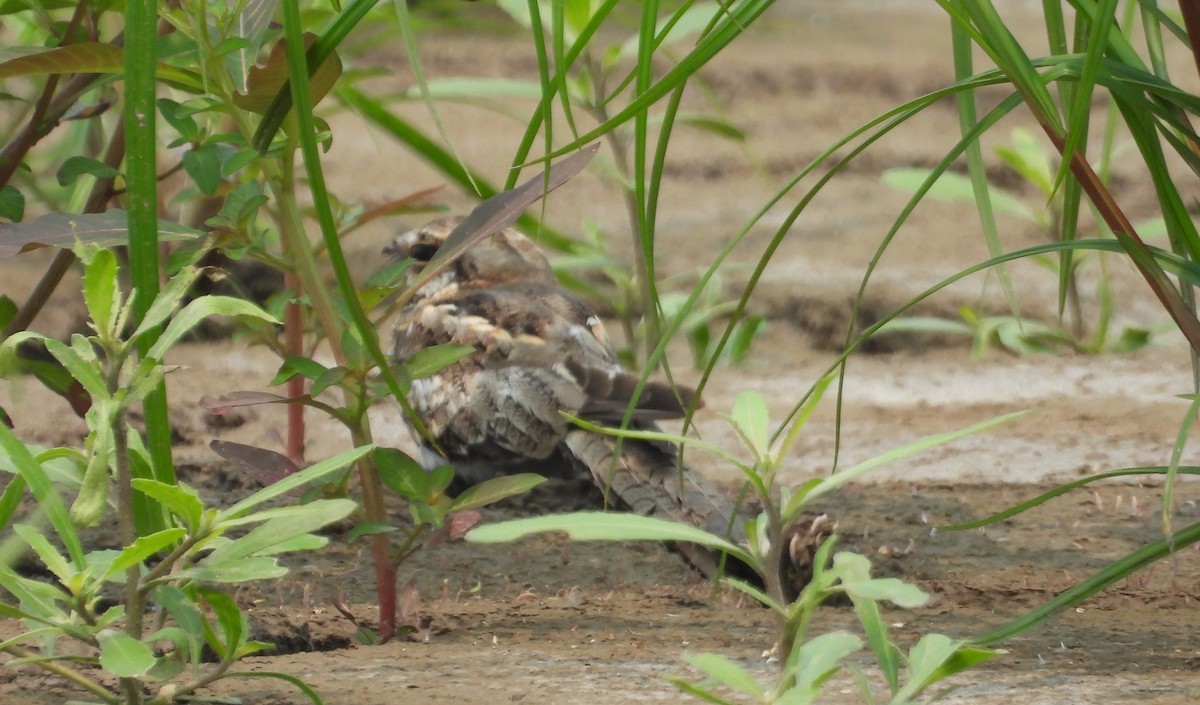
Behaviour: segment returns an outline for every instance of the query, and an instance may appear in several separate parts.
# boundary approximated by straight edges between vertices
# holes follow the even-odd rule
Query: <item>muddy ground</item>
[[[1016,357],[996,348],[977,360],[964,340],[903,335],[852,361],[846,383],[840,464],[844,467],[920,438],[1011,411],[1032,410],[1016,422],[894,464],[827,500],[822,508],[837,516],[842,547],[869,554],[879,573],[913,580],[934,595],[928,607],[886,615],[904,645],[932,630],[967,637],[1019,616],[1111,561],[1160,535],[1160,483],[1109,483],[1071,494],[985,531],[937,532],[933,527],[993,512],[1061,481],[1102,470],[1167,463],[1192,384],[1186,349],[1179,337],[1167,332],[1133,355]],[[663,677],[689,674],[681,653],[713,650],[747,665],[766,683],[776,670],[763,656],[774,639],[768,612],[725,595],[717,596],[676,556],[658,545],[572,544],[546,537],[511,546],[446,545],[424,552],[400,571],[420,597],[410,599],[413,621],[425,625],[414,637],[378,647],[353,646],[354,625],[331,606],[344,598],[358,619],[371,622],[372,577],[366,555],[337,536],[327,551],[293,560],[294,572],[278,584],[239,591],[262,634],[290,653],[246,659],[246,670],[290,672],[311,682],[332,704],[676,702],[683,698]],[[951,80],[946,19],[926,3],[795,2],[774,8],[760,26],[706,69],[703,81],[722,112],[748,135],[744,146],[681,128],[674,139],[659,220],[661,273],[676,276],[701,265],[806,163],[857,124]],[[879,183],[886,167],[932,165],[950,146],[958,126],[952,104],[937,105],[874,147],[811,202],[777,252],[751,305],[770,320],[744,366],[721,368],[707,388],[698,433],[731,449],[735,440],[715,412],[728,410],[738,389],[758,388],[781,417],[830,364],[865,266],[906,199]],[[1008,653],[954,680],[950,703],[1194,702],[1200,683],[1195,599],[1200,593],[1200,556],[1189,548],[1005,645]],[[246,491],[248,480],[215,459],[206,446],[215,437],[280,448],[283,417],[271,409],[251,409],[235,428],[219,427],[196,406],[201,395],[264,387],[278,362],[264,350],[226,341],[182,345],[169,361],[185,367],[169,376],[182,474],[217,502]],[[883,259],[866,296],[866,321],[987,254],[971,207],[930,203],[919,208]],[[336,139],[326,163],[332,188],[349,198],[378,202],[442,182],[354,115],[329,111]],[[428,75],[536,76],[536,58],[522,38],[494,29],[425,34],[421,51]],[[442,104],[442,116],[455,147],[493,181],[500,181],[522,126],[480,108]],[[614,255],[627,255],[623,207],[614,188],[586,174],[553,195],[547,217],[568,232],[591,220],[610,236]],[[25,439],[48,444],[78,443],[83,425],[34,383],[5,389],[3,397]],[[792,484],[833,467],[833,404],[820,408],[783,475]],[[1112,259],[1117,326],[1162,327],[1166,319],[1136,274]],[[0,672],[0,703],[58,703],[79,696],[52,679],[21,668]],[[1024,312],[1053,322],[1055,277],[1033,264],[1012,267]],[[997,287],[976,276],[922,305],[925,314],[953,317],[961,305],[994,310]],[[301,703],[300,695],[270,680],[225,681],[207,693],[255,704]],[[1114,176],[1114,192],[1136,220],[1154,213],[1150,184],[1132,165],[1120,163]],[[753,263],[802,190],[768,213],[733,259]],[[381,91],[407,89],[410,76],[400,51],[380,49],[363,63],[395,73],[375,84]],[[365,272],[394,225],[377,225],[357,233],[350,252]],[[348,442],[334,425],[311,416],[310,458],[326,457]],[[543,495],[490,517],[588,506],[593,497]],[[36,254],[5,265],[6,293],[20,295],[39,270]],[[407,444],[393,408],[376,409],[376,435],[381,444]],[[1001,219],[1005,246],[1020,248],[1043,237],[1023,220]],[[1191,522],[1198,513],[1196,486],[1184,482],[1176,496],[1176,522]],[[65,294],[41,326],[60,331],[78,314]],[[737,480],[734,470],[693,453],[689,461],[728,486]],[[853,627],[851,610],[832,607],[815,628]],[[851,681],[832,684],[826,702],[859,702]],[[1094,260],[1085,267],[1084,310],[1095,317]],[[1037,36],[1020,3],[1009,8],[1024,40]],[[673,368],[687,381],[695,381],[681,345]],[[459,210],[470,206],[466,196],[445,194],[440,198]],[[712,109],[701,91],[692,92],[689,109]],[[730,267],[726,276],[732,292],[747,270]],[[1002,126],[987,145],[1005,141],[1017,118]],[[1021,183],[996,166],[994,176],[1018,191]],[[402,109],[412,120],[428,123],[415,103]],[[1184,86],[1197,83],[1181,63]]]

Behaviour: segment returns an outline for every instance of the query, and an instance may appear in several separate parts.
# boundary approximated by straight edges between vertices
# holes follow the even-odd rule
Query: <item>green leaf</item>
[[[147,478],[133,478],[132,485],[135,490],[158,501],[176,516],[180,518],[189,529],[194,531],[199,526],[203,511],[203,503],[195,490],[184,483],[170,484]]]
[[[948,202],[976,204],[974,188],[969,178],[949,172],[944,172],[926,193],[928,197]],[[902,167],[884,170],[881,179],[885,185],[906,193],[916,193],[933,172],[928,169]],[[1040,224],[1038,216],[1014,194],[989,184],[988,195],[993,208],[1003,213]]]
[[[118,268],[115,254],[110,250],[102,249],[95,252],[84,268],[83,283],[83,292],[87,310],[93,321],[97,332],[102,336],[109,338],[115,337],[116,333],[111,326],[114,314],[122,304],[118,286]]]
[[[223,510],[218,514],[217,522],[221,523],[244,516],[254,507],[287,492],[323,478],[328,475],[338,471],[375,449],[373,445],[366,445],[343,453],[315,464],[301,471],[288,476]]]
[[[737,690],[759,701],[765,701],[765,694],[750,673],[728,658],[714,653],[686,654],[682,655],[682,659],[711,678],[724,685]]]
[[[221,183],[221,161],[220,146],[212,143],[202,145],[185,153],[182,158],[184,169],[204,195],[211,196],[215,194]]]
[[[363,536],[369,535],[373,535],[398,531],[398,527],[382,522],[365,522],[355,526],[346,534],[346,541],[351,542]]]
[[[121,678],[134,678],[141,677],[156,665],[156,660],[149,646],[125,633],[112,630],[103,630],[98,635],[100,650],[100,664],[103,669]]]
[[[516,495],[522,494],[544,482],[546,478],[532,473],[521,473],[519,474],[495,477],[470,487],[456,498],[451,507],[451,511],[479,508]]]
[[[57,180],[60,186],[68,186],[72,184],[82,175],[86,174],[101,179],[113,178],[119,174],[118,170],[99,160],[77,155],[67,158],[60,167],[56,175]]]
[[[30,452],[28,447],[18,439],[8,427],[0,423],[0,448],[6,453],[12,465],[25,482],[57,533],[73,563],[78,570],[85,566],[84,553],[82,545],[71,521],[66,507],[46,473]]]
[[[862,642],[860,638],[845,631],[840,630],[819,635],[801,645],[793,651],[787,671],[795,676],[795,689],[814,698],[818,695],[822,684],[842,668],[842,661],[851,654],[862,648]],[[801,697],[801,702],[807,701]]]
[[[732,412],[730,417],[743,440],[758,459],[768,459],[770,451],[769,413],[764,398],[755,390],[741,390],[736,396]]]
[[[181,138],[188,142],[197,142],[200,138],[200,132],[194,117],[194,111],[178,102],[167,98],[160,98],[156,102],[159,112],[167,123],[178,132]]]
[[[429,376],[451,365],[475,352],[475,348],[471,346],[455,344],[442,344],[421,349],[404,361],[404,365],[412,379],[416,379]]]
[[[326,372],[327,368],[313,359],[305,357],[291,357],[282,363],[273,379],[267,385],[274,386],[284,383],[298,374],[309,380],[315,380]]]
[[[100,522],[107,510],[110,480],[110,463],[114,461],[114,443],[112,421],[117,405],[113,399],[103,399],[93,404],[85,416],[91,429],[89,454],[77,496],[70,509],[70,516],[77,527],[86,528],[94,526]]]
[[[156,587],[152,594],[156,603],[163,606],[182,632],[187,645],[183,655],[195,665],[201,657],[201,640],[205,630],[204,621],[193,600],[178,587],[169,584]]]
[[[298,535],[312,532],[347,516],[357,508],[357,503],[349,499],[323,499],[302,506],[303,511],[272,518],[241,537],[218,548],[202,560],[199,564],[212,566],[266,553],[271,548]]]
[[[156,329],[175,312],[189,293],[201,273],[199,268],[191,266],[185,266],[180,269],[167,283],[151,303],[131,337],[136,339],[152,329]]]
[[[237,651],[245,641],[248,630],[248,625],[245,617],[231,597],[223,592],[209,588],[202,587],[197,590],[201,598],[211,607],[217,618],[220,634],[212,634],[206,629],[206,635],[210,637],[210,644],[219,655],[226,657]]]
[[[928,604],[929,595],[916,586],[895,578],[876,578],[863,581],[843,581],[842,585],[847,593],[856,596],[874,600],[885,600],[904,608],[915,608]]]
[[[908,676],[906,685],[892,699],[896,702],[908,702],[936,682],[995,656],[997,652],[991,650],[966,646],[966,642],[953,640],[944,635],[934,633],[923,636],[917,644],[910,650],[908,662]]]
[[[15,475],[8,483],[0,495],[0,526],[9,526],[24,497],[26,484],[23,478]]]
[[[419,463],[406,454],[396,449],[379,447],[375,449],[373,456],[374,466],[382,482],[399,496],[412,500],[422,500],[429,495],[429,475]]]
[[[13,222],[18,222],[22,220],[24,216],[25,206],[25,198],[22,192],[12,185],[4,185],[0,190],[0,218],[5,218]]]
[[[62,583],[66,584],[77,571],[73,570],[67,561],[39,530],[28,524],[15,524],[12,528],[15,533],[32,548],[45,565]]]
[[[132,566],[140,563],[152,555],[182,539],[188,533],[182,528],[170,528],[146,536],[140,537],[121,551],[119,555],[114,559],[104,575],[104,580]]]
[[[513,520],[479,526],[467,533],[466,540],[476,543],[497,543],[513,541],[536,533],[564,532],[573,540],[616,540],[688,541],[723,551],[751,566],[754,561],[745,550],[720,537],[688,525],[657,518],[623,513],[591,512],[576,512],[565,514]]]
[[[226,296],[204,296],[188,303],[171,321],[161,335],[148,352],[147,356],[161,361],[167,350],[188,332],[206,318],[213,315],[230,316],[246,316],[259,319],[274,324],[280,323],[275,318],[251,302]]]
[[[270,556],[257,556],[259,557],[243,558],[232,562],[211,564],[204,563],[179,572],[176,576],[203,582],[227,584],[241,583],[259,580],[273,580],[284,576],[289,572],[286,567],[279,565],[277,558]]]
[[[98,369],[92,364],[84,359],[76,349],[51,338],[45,338],[43,342],[50,353],[64,366],[74,379],[82,385],[95,402],[110,398],[105,382]],[[89,345],[84,338],[83,345]]]

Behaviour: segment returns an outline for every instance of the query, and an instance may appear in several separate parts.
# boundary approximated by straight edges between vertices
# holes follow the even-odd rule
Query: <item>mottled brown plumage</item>
[[[741,539],[741,522],[730,499],[703,476],[679,464],[675,447],[627,439],[618,445],[615,439],[576,428],[563,419],[562,411],[601,423],[618,424],[626,412],[639,379],[620,366],[602,325],[592,311],[560,287],[543,253],[529,240],[514,230],[504,230],[474,245],[423,286],[398,314],[393,351],[401,361],[427,346],[448,343],[471,345],[477,352],[428,378],[414,381],[409,400],[444,454],[443,458],[417,433],[427,467],[449,462],[466,483],[476,483],[495,475],[523,471],[591,478],[615,500],[639,513],[668,517],[723,534],[732,528],[734,539]],[[633,427],[652,428],[656,419],[679,418],[691,398],[691,391],[653,382],[644,385],[633,411]],[[384,251],[392,257],[414,259],[413,279],[461,219],[447,218],[400,235]],[[693,545],[681,548],[697,566],[709,574],[716,570],[716,556]]]

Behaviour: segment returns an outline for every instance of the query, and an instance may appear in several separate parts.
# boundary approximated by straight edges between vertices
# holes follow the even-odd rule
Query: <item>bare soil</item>
[[[1131,356],[1015,356],[996,349],[975,360],[965,340],[896,335],[848,366],[839,462],[841,468],[926,436],[1024,408],[1032,413],[1004,426],[899,462],[829,498],[821,508],[838,518],[841,547],[870,555],[878,573],[913,580],[934,596],[927,608],[887,613],[899,640],[908,645],[930,630],[968,637],[1020,616],[1111,561],[1160,536],[1161,483],[1107,483],[1074,493],[983,531],[945,532],[933,527],[985,515],[1074,477],[1108,469],[1166,463],[1192,385],[1186,346],[1171,332]],[[775,640],[769,612],[727,594],[717,595],[675,555],[660,545],[573,544],[548,536],[509,546],[444,545],[422,553],[401,568],[407,618],[418,631],[384,646],[355,646],[353,623],[332,606],[342,600],[361,623],[374,621],[369,557],[337,530],[327,551],[292,559],[293,572],[281,583],[240,589],[260,637],[278,644],[278,653],[245,660],[245,670],[289,672],[310,682],[330,704],[676,702],[684,699],[664,677],[691,674],[679,655],[708,650],[729,656],[769,682],[777,668],[763,657]],[[947,20],[923,3],[811,3],[797,0],[775,7],[761,25],[703,72],[703,80],[725,114],[748,134],[743,147],[682,127],[674,137],[659,223],[661,273],[682,274],[704,264],[788,179],[836,139],[880,112],[951,81]],[[744,366],[721,368],[708,387],[698,433],[731,449],[736,441],[715,413],[729,409],[737,390],[758,388],[781,418],[828,366],[845,330],[862,272],[907,198],[878,180],[886,167],[932,165],[951,147],[958,129],[952,104],[939,104],[867,152],[810,203],[772,260],[752,305],[771,321]],[[1200,594],[1200,555],[1191,547],[1003,646],[1008,653],[952,681],[951,703],[1193,703],[1200,683],[1195,601]],[[204,394],[265,387],[278,363],[269,353],[233,340],[181,345],[170,361],[184,367],[169,376],[181,474],[217,504],[251,490],[253,481],[218,461],[206,447],[213,437],[281,448],[283,414],[267,407],[247,410],[231,424],[206,416],[196,404]],[[987,256],[971,207],[930,203],[918,209],[884,258],[866,294],[865,323],[940,279]],[[326,164],[332,187],[349,198],[381,202],[441,181],[352,114],[328,110],[336,138]],[[421,50],[428,75],[536,76],[536,59],[526,42],[503,31],[425,34]],[[476,107],[442,104],[442,118],[457,150],[499,182],[522,126]],[[549,199],[546,215],[566,230],[597,222],[619,257],[629,250],[619,194],[597,177],[580,176]],[[85,429],[64,404],[30,382],[0,393],[24,439],[45,444],[78,443]],[[834,467],[834,408],[827,401],[812,420],[783,479],[795,484]],[[1118,325],[1161,326],[1166,320],[1137,274],[1111,259]],[[25,666],[0,671],[0,703],[60,703],[81,695]],[[1056,278],[1035,265],[1013,266],[1023,312],[1053,322]],[[304,703],[300,694],[272,679],[222,681],[205,694],[256,704]],[[920,312],[953,317],[961,305],[996,311],[998,287],[977,277],[936,296]],[[595,495],[547,491],[489,512],[488,519],[594,506]],[[1154,213],[1151,184],[1129,164],[1118,164],[1114,191],[1135,220]],[[754,228],[735,259],[752,264],[802,193],[798,189]],[[402,52],[390,47],[359,68],[383,67],[393,75],[374,84],[381,91],[405,90],[412,82]],[[347,246],[365,273],[396,224],[361,230]],[[310,458],[326,457],[349,443],[335,425],[311,415]],[[40,271],[37,254],[4,264],[5,293],[19,297]],[[403,447],[409,442],[393,408],[381,404],[374,419],[379,442]],[[62,333],[78,320],[78,303],[63,292],[42,329]],[[1183,526],[1199,513],[1195,484],[1183,482],[1176,493],[1175,522]],[[1043,237],[1021,220],[1000,221],[1007,248],[1031,244]],[[688,460],[732,488],[737,472],[694,453]],[[813,629],[854,628],[852,611],[832,606]],[[859,702],[853,683],[837,681],[826,702]],[[1094,260],[1085,269],[1084,308],[1094,317]],[[688,109],[712,109],[701,91],[692,91]],[[730,268],[727,278],[732,292],[749,269]],[[675,370],[688,381],[686,350],[679,348]],[[416,123],[429,124],[416,103],[402,108]],[[452,207],[468,208],[467,196],[445,194]],[[996,177],[1017,190],[1021,184],[997,168]],[[1014,4],[1018,29],[1026,5]],[[1021,38],[1037,40],[1032,22]],[[988,144],[1007,139],[1003,126]]]

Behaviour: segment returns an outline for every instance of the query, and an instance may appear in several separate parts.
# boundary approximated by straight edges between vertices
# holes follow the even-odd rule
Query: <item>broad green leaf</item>
[[[231,597],[225,593],[214,589],[201,587],[198,591],[202,599],[210,606],[217,617],[220,633],[215,643],[209,642],[222,656],[227,656],[235,652],[245,641],[248,630],[248,626],[245,616]]]
[[[396,449],[379,447],[374,450],[373,456],[374,466],[382,482],[399,496],[412,500],[424,499],[429,493],[429,475],[419,463],[406,454]]]
[[[364,522],[353,527],[346,535],[346,541],[351,542],[363,536],[394,532],[399,530],[398,527],[382,522]]]
[[[103,162],[80,155],[75,155],[66,159],[60,167],[56,175],[57,180],[60,186],[70,186],[82,175],[86,174],[99,178],[112,178],[118,175],[119,171]]]
[[[257,556],[259,557],[242,558],[231,562],[210,564],[207,561],[201,564],[177,573],[178,577],[213,583],[230,584],[261,580],[269,580],[282,577],[288,573],[288,569],[278,564],[277,558],[270,556]]]
[[[787,671],[794,674],[796,680],[794,688],[803,693],[808,693],[815,697],[819,692],[823,683],[840,669],[843,659],[862,648],[862,642],[860,638],[845,631],[840,630],[819,635],[801,645],[793,651]]]
[[[305,511],[284,516],[275,517],[256,527],[245,535],[215,550],[201,561],[199,565],[216,565],[255,555],[259,555],[278,544],[301,534],[306,534],[346,517],[357,508],[357,503],[348,499],[324,499],[304,505]]]
[[[183,661],[178,652],[163,656],[157,657],[155,665],[143,674],[142,678],[147,681],[152,682],[161,682],[173,679],[183,673],[186,665]]]
[[[213,315],[228,316],[246,316],[259,319],[274,324],[279,323],[276,319],[252,302],[231,297],[214,295],[201,297],[190,302],[174,317],[148,352],[147,356],[162,361],[166,352],[184,335],[206,318]]]
[[[185,657],[195,665],[201,657],[201,644],[205,630],[203,618],[197,608],[196,603],[176,585],[167,584],[156,587],[152,593],[155,602],[164,607],[181,632],[186,642]]]
[[[140,563],[152,555],[182,539],[188,533],[182,528],[170,528],[145,536],[137,538],[134,542],[122,550],[118,556],[114,559],[104,575],[104,580],[132,566]]]
[[[904,608],[915,608],[927,604],[929,595],[916,586],[894,578],[876,578],[862,581],[848,581],[843,580],[842,585],[848,594],[874,600],[885,600]]]
[[[200,525],[203,509],[203,504],[199,496],[194,489],[184,483],[170,484],[147,478],[133,478],[132,485],[135,490],[161,503],[173,514],[180,518],[189,530],[194,530]]]
[[[50,571],[63,583],[67,583],[77,571],[72,569],[68,562],[38,529],[28,524],[15,524],[12,528],[15,533],[30,546]]]
[[[923,636],[917,644],[912,647],[909,654],[907,680],[906,685],[893,697],[893,702],[907,702],[914,698],[936,682],[995,656],[997,651],[967,646],[965,642],[953,640],[944,635],[934,633]]]
[[[135,678],[143,675],[156,665],[156,660],[151,648],[141,641],[123,632],[105,629],[98,634],[100,649],[100,665],[106,671],[122,678]]]
[[[273,379],[267,385],[274,386],[284,383],[298,374],[309,380],[315,380],[328,370],[325,366],[310,358],[304,357],[291,357],[282,363]]]
[[[252,508],[275,497],[315,481],[340,470],[373,450],[374,446],[366,445],[343,453],[315,464],[299,472],[292,474],[253,494],[219,513],[217,521],[220,523],[243,516]]]
[[[182,162],[185,170],[202,193],[207,196],[211,196],[215,194],[221,182],[221,163],[220,146],[210,143],[190,150],[183,155]]]
[[[12,222],[19,222],[23,219],[25,210],[25,198],[23,193],[15,187],[11,185],[5,185],[0,188],[0,218],[5,218]]]
[[[475,352],[474,347],[465,345],[453,344],[443,344],[421,349],[403,362],[411,378],[417,379],[429,376],[449,366]]]
[[[681,658],[686,662],[706,675],[722,684],[735,689],[759,701],[764,700],[765,694],[752,675],[739,665],[726,657],[713,653],[685,654]]]
[[[754,564],[748,552],[722,538],[691,526],[658,518],[622,513],[590,512],[576,512],[565,514],[513,520],[479,526],[467,533],[466,540],[476,543],[497,543],[513,541],[536,533],[564,532],[573,540],[617,540],[687,541],[723,551],[750,565]]]
[[[895,692],[899,687],[900,650],[888,638],[888,627],[881,614],[878,604],[875,600],[866,598],[859,594],[849,593],[856,614],[874,654],[879,668],[882,672],[891,692]]]
[[[99,334],[110,339],[118,333],[111,328],[114,314],[121,304],[118,286],[118,268],[115,254],[111,250],[101,249],[93,254],[84,269],[83,282],[83,292],[87,310]]]
[[[452,504],[451,511],[456,511],[483,507],[512,496],[522,494],[544,482],[545,478],[539,475],[531,473],[493,477],[483,482],[472,486],[457,497]]]

